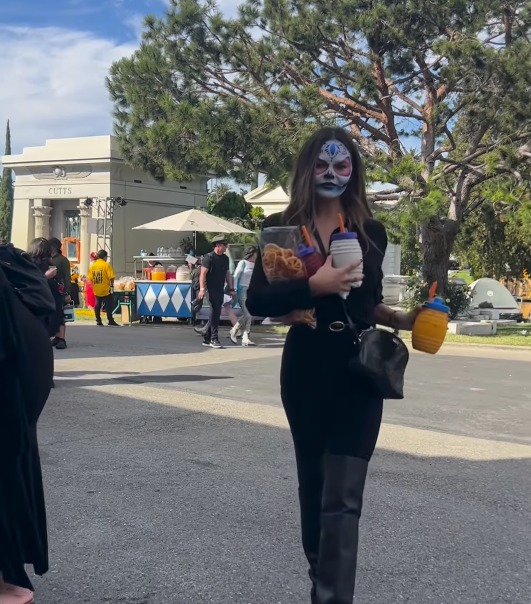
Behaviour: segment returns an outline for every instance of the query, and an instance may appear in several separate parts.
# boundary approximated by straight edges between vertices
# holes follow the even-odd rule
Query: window
[[[80,214],[79,210],[64,210],[65,226],[65,237],[80,239]]]

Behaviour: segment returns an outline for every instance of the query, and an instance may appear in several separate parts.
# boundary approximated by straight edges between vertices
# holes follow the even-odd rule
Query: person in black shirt
[[[59,239],[52,237],[49,241],[52,253],[51,260],[52,265],[57,266],[57,280],[63,287],[63,294],[58,303],[59,304],[57,312],[60,321],[57,333],[52,340],[52,344],[57,349],[67,349],[67,344],[65,338],[66,328],[64,318],[64,304],[69,304],[71,301],[71,268],[69,260],[62,254],[62,245]]]
[[[387,236],[382,224],[373,219],[366,197],[364,175],[359,152],[344,129],[324,128],[317,131],[305,144],[296,162],[292,183],[290,203],[284,212],[269,217],[262,226],[305,225],[313,233],[316,247],[323,257],[323,266],[309,279],[268,283],[259,254],[247,293],[247,308],[253,316],[282,317],[297,309],[315,309],[317,325],[315,329],[301,324],[292,326],[286,338],[281,367],[281,395],[294,443],[299,485],[302,542],[310,567],[312,604],[353,604],[358,545],[358,528],[367,469],[377,441],[382,415],[383,401],[367,378],[350,372],[349,362],[356,354],[354,339],[348,327],[347,312],[360,331],[376,324],[407,330],[412,329],[418,310],[407,313],[394,311],[382,302],[382,263],[387,245]],[[332,234],[338,231],[338,214],[342,214],[349,230],[356,231],[363,251],[363,275],[354,277],[352,272],[359,264],[337,269],[332,266],[329,247]],[[340,296],[342,292],[349,293],[344,306]],[[352,281],[361,281],[361,286],[351,288]]]
[[[219,341],[218,332],[222,307],[224,299],[224,294],[225,282],[229,287],[231,296],[235,299],[236,293],[233,286],[233,279],[229,269],[229,258],[225,253],[227,248],[227,244],[223,236],[216,236],[211,240],[214,247],[213,251],[203,257],[200,276],[200,287],[198,295],[198,299],[203,299],[207,290],[211,311],[209,325],[203,341],[203,346],[209,346],[215,348],[224,348]]]

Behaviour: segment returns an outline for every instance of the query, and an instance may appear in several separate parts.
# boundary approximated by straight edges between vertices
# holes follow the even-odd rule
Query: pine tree
[[[269,180],[284,183],[302,141],[319,125],[332,124],[347,128],[364,155],[371,179],[395,185],[395,192],[373,194],[373,201],[398,198],[415,211],[425,279],[446,285],[448,260],[463,220],[472,203],[474,189],[497,177],[523,181],[531,159],[531,121],[529,117],[529,91],[531,84],[531,9],[527,0],[408,0],[348,0],[339,3],[328,0],[245,0],[232,20],[223,17],[214,0],[174,0],[164,18],[147,17],[141,48],[132,56],[113,63],[107,83],[115,108],[115,127],[125,158],[160,178],[191,178],[194,173],[212,173],[249,183],[257,170],[268,175]]]
[[[0,241],[10,241],[13,211],[14,194],[12,176],[12,172],[10,168],[4,168],[0,185]],[[8,120],[6,131],[5,155],[11,155],[11,145],[10,126]]]

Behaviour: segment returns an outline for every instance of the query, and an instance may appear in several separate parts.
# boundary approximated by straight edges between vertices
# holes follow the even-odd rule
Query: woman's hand
[[[360,260],[346,267],[340,268],[334,268],[332,265],[332,256],[328,256],[325,263],[309,280],[310,289],[313,296],[321,296],[344,293],[350,291],[353,282],[363,281],[363,275],[353,275],[353,271],[361,264]]]
[[[50,267],[45,273],[45,277],[48,279],[50,279],[54,278],[57,274],[57,267]]]
[[[412,331],[415,322],[418,315],[422,311],[422,306],[420,305],[407,313],[403,312],[397,312],[395,317],[394,326],[397,330]]]

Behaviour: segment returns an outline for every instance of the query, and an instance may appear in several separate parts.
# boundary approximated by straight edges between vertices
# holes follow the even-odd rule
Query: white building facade
[[[112,136],[89,137],[47,140],[45,146],[25,148],[22,154],[2,157],[3,166],[15,172],[15,182],[12,242],[21,249],[27,249],[29,242],[36,237],[55,237],[62,241],[66,239],[79,242],[79,259],[77,263],[82,275],[88,271],[90,253],[101,248],[107,249],[116,274],[133,274],[133,256],[139,255],[141,249],[155,252],[160,247],[176,247],[189,234],[154,231],[133,231],[132,227],[195,207],[206,207],[207,177],[181,183],[168,181],[159,183],[146,173],[135,169],[125,163],[120,153],[117,139]],[[75,244],[68,249],[75,250]]]

